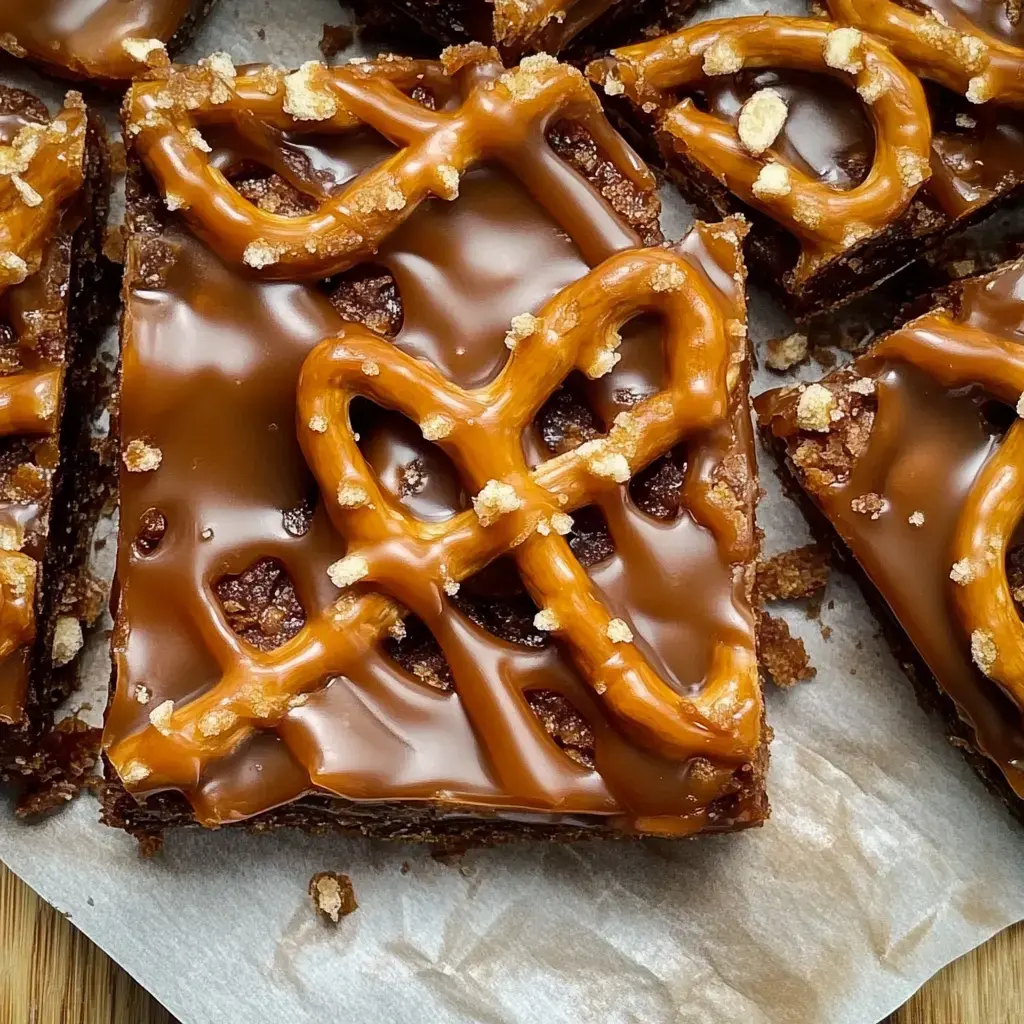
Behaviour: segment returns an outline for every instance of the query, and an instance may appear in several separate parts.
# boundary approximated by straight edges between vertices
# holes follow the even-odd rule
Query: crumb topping
[[[459,196],[460,183],[459,171],[452,164],[440,164],[437,168],[437,173],[441,186],[443,198],[454,200]]]
[[[853,511],[859,514],[867,515],[872,520],[878,520],[887,507],[885,499],[880,495],[874,492],[869,492],[851,500],[850,506]]]
[[[551,515],[550,520],[551,527],[556,534],[563,536],[567,535],[572,532],[574,522],[571,516],[562,512],[556,512]]]
[[[120,774],[123,782],[128,786],[135,785],[142,782],[151,775],[151,770],[145,765],[138,761],[130,761],[124,767]]]
[[[930,166],[927,158],[923,157],[906,148],[896,148],[896,155],[897,166],[902,182],[906,188],[913,188],[919,185],[930,176]]]
[[[865,71],[861,76],[857,87],[857,91],[863,101],[869,105],[873,104],[889,91],[889,82],[873,61],[868,61]]]
[[[988,102],[994,95],[991,82],[987,75],[982,74],[971,78],[968,83],[968,87],[965,94],[968,101],[975,104],[982,104]]]
[[[171,721],[174,710],[174,703],[171,699],[163,702],[151,711],[149,715],[149,719],[154,728],[163,735],[168,736],[172,734]]]
[[[998,650],[993,634],[985,630],[977,629],[971,633],[971,653],[973,661],[986,675],[990,672],[998,657]]]
[[[925,520],[925,516],[923,512],[919,510],[915,510],[908,518],[908,523],[913,526],[920,527],[924,525]]]
[[[327,569],[327,573],[333,584],[340,589],[351,586],[369,575],[369,568],[367,560],[363,557],[358,555],[349,555],[331,564]]]
[[[784,371],[804,361],[808,355],[808,340],[805,334],[794,333],[785,337],[768,340],[765,363],[769,368],[778,371]]]
[[[337,494],[337,499],[340,506],[344,508],[356,508],[363,507],[369,504],[369,496],[366,490],[361,486],[353,484],[343,484],[338,487]]]
[[[310,430],[316,433],[325,433],[328,428],[328,422],[327,417],[322,414],[315,414],[308,420],[308,426]]]
[[[167,66],[170,62],[164,43],[157,39],[125,38],[121,43],[122,50],[135,61],[150,67]]]
[[[874,394],[876,387],[876,383],[874,379],[866,377],[862,377],[856,379],[848,385],[848,390],[854,393],[864,396],[868,396]]]
[[[200,717],[197,728],[201,735],[209,738],[221,735],[234,727],[238,720],[238,715],[226,708],[216,708],[207,712]]]
[[[681,269],[677,266],[663,263],[658,265],[650,275],[650,285],[654,292],[660,293],[679,290],[685,284],[685,276]]]
[[[265,239],[260,238],[248,244],[243,253],[243,262],[254,269],[262,269],[278,262],[280,253],[278,247],[270,243]]]
[[[284,77],[285,96],[283,110],[298,120],[328,120],[336,115],[338,108],[337,100],[329,88],[319,81],[322,72],[326,71],[324,65],[316,61],[307,61],[298,70]]]
[[[444,414],[436,414],[428,417],[420,424],[423,437],[429,441],[436,441],[448,437],[455,428],[455,421],[450,417]]]
[[[863,69],[863,37],[861,32],[855,28],[841,27],[829,32],[824,43],[823,54],[825,62],[829,67],[855,74]]]
[[[755,197],[761,199],[781,198],[790,194],[792,190],[789,168],[785,165],[776,161],[769,161],[760,170],[752,185],[752,192]]]
[[[773,144],[784,126],[788,113],[788,107],[780,94],[775,89],[765,88],[753,94],[743,105],[740,111],[737,128],[740,141],[750,154],[760,156]]]
[[[376,361],[367,359],[361,365],[361,372],[365,375],[371,377],[377,377],[380,373],[380,367]]]
[[[533,622],[536,629],[546,632],[554,632],[561,628],[561,624],[556,613],[550,609],[543,609],[534,616]]]
[[[624,455],[611,449],[606,440],[596,439],[583,443],[575,449],[575,453],[585,464],[589,472],[595,476],[612,480],[618,483],[623,483],[629,480],[631,474],[629,464]]]
[[[135,685],[133,696],[136,702],[143,706],[148,705],[152,698],[152,692],[148,687],[141,683]]]
[[[491,478],[472,500],[475,513],[482,526],[487,527],[491,525],[504,515],[517,510],[521,507],[522,501],[511,484]]]
[[[963,558],[954,563],[949,574],[949,578],[958,585],[963,586],[967,585],[976,579],[976,570],[971,560],[967,558]]]
[[[527,312],[513,317],[510,323],[510,328],[505,337],[505,345],[510,350],[514,350],[521,341],[537,332],[541,328],[543,321],[539,318]]]
[[[160,449],[138,438],[130,440],[122,454],[122,459],[129,472],[148,472],[157,470],[162,462],[162,453]]]
[[[84,639],[80,621],[75,616],[59,616],[55,625],[51,651],[52,662],[55,667],[61,667],[71,662],[83,647]]]
[[[627,623],[622,618],[613,618],[608,623],[605,631],[608,639],[615,643],[630,643],[634,639],[633,634]]]
[[[716,76],[737,73],[743,66],[743,57],[728,39],[718,39],[704,50],[702,67],[705,74],[709,76]]]
[[[798,401],[796,412],[796,422],[799,429],[818,432],[827,432],[831,427],[833,421],[831,415],[835,408],[835,400],[830,390],[821,384],[811,384],[802,392]]]

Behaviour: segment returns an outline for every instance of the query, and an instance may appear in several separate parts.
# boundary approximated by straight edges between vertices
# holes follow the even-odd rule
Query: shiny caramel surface
[[[548,149],[542,132],[521,137],[517,158],[483,159],[462,173],[457,197],[425,196],[388,228],[368,265],[389,272],[401,299],[401,323],[389,338],[342,318],[306,265],[283,281],[237,258],[238,244],[211,251],[205,210],[190,204],[157,231],[138,230],[129,245],[121,411],[122,448],[137,440],[160,453],[156,467],[124,466],[115,653],[118,681],[104,736],[108,757],[137,796],[177,788],[207,825],[248,817],[312,792],[358,801],[413,801],[460,815],[487,809],[673,835],[758,821],[764,805],[749,783],[763,754],[750,603],[754,488],[746,389],[740,224],[698,228],[675,249],[647,248],[587,182]],[[592,452],[621,458],[632,474],[677,445],[687,461],[679,511],[658,517],[636,505],[629,486],[594,473],[571,448],[557,456],[530,423],[575,363],[582,393],[606,436]],[[217,587],[267,557],[283,564],[303,613],[291,640],[257,649],[234,631]],[[392,148],[350,130],[261,135],[259,164],[275,167],[274,152],[300,145],[318,170],[322,204],[357,190]],[[525,644],[495,634],[461,603],[463,596],[525,593],[546,630]],[[569,756],[546,730],[529,698],[550,692],[573,709],[593,735],[593,762]],[[426,624],[452,674],[451,688],[402,666],[387,641],[414,621]],[[251,162],[254,133],[221,122],[210,140],[209,165],[229,171]],[[611,550],[585,568],[576,558],[570,516],[598,516],[606,525]],[[480,88],[506,103],[495,74],[473,66],[451,79],[462,98]],[[493,518],[482,512],[484,491],[496,480],[515,490],[521,504]],[[182,194],[183,185],[154,158],[155,177],[164,194]],[[510,345],[505,336],[524,313],[538,322]],[[613,151],[619,171],[645,183],[628,154]],[[606,343],[620,360],[588,378]],[[289,161],[290,180],[303,187],[306,171]],[[349,582],[340,575],[361,561],[367,571]],[[622,326],[651,310],[659,321]]]

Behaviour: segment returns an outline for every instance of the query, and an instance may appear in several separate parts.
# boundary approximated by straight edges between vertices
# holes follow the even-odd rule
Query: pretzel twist
[[[353,587],[279,649],[262,655],[240,643],[220,616],[201,627],[224,672],[217,686],[175,711],[159,731],[152,726],[118,743],[107,753],[130,789],[195,786],[206,764],[231,752],[257,724],[276,724],[302,694],[361,659],[398,619],[402,610],[393,599],[363,588],[378,586],[426,621],[437,621],[453,587],[500,555],[510,553],[553,632],[567,644],[582,675],[625,727],[667,758],[704,756],[735,764],[751,758],[759,740],[761,707],[754,650],[733,638],[719,637],[700,695],[683,697],[660,678],[633,642],[613,642],[612,617],[563,537],[538,525],[592,501],[683,440],[700,437],[722,425],[729,411],[731,347],[722,313],[694,265],[670,249],[649,249],[616,254],[550,300],[493,382],[467,391],[356,323],[321,343],[306,359],[298,385],[297,432],[335,528],[348,540],[347,556],[331,568],[336,584]],[[574,368],[593,373],[596,356],[616,344],[618,327],[641,310],[658,311],[666,322],[669,386],[620,416],[606,436],[531,469],[525,463],[520,437],[547,398]],[[477,494],[476,507],[439,524],[416,520],[378,484],[353,435],[347,410],[357,395],[409,416],[450,455]],[[705,492],[694,513],[728,552],[741,546],[740,528],[705,479],[695,489]],[[517,505],[494,513],[481,502],[484,494],[497,480]],[[490,721],[496,743],[513,732]],[[528,770],[530,758],[519,756],[516,765]]]
[[[831,54],[837,26],[820,20],[766,16],[708,21],[663,38],[612,51],[611,59],[591,63],[587,73],[612,93],[623,91],[639,106],[658,113],[660,127],[674,148],[690,155],[744,201],[770,215],[800,239],[803,251],[795,275],[799,282],[824,260],[853,246],[885,228],[907,208],[918,186],[928,177],[931,134],[929,112],[919,80],[879,42],[861,35],[841,67]],[[673,104],[674,90],[699,86],[706,76],[736,72],[745,67],[793,68],[825,73],[853,83],[865,101],[876,139],[875,158],[862,184],[841,192],[789,165],[770,147],[756,157],[745,147],[737,128],[697,108],[689,97]],[[768,188],[763,173],[769,165],[782,165],[783,183]]]
[[[826,0],[831,14],[837,21],[860,28],[883,40],[897,56],[922,77],[937,82],[977,103],[991,101],[1014,106],[1024,105],[1024,49],[1014,46],[976,26],[964,14],[952,14],[949,20],[940,20],[933,11],[916,12],[889,0]]]
[[[1024,713],[1024,624],[1016,608],[1006,572],[1006,553],[1024,513],[1024,424],[1019,419],[1013,423],[972,484],[955,529],[951,562],[961,565],[960,582],[951,584],[953,599],[979,668],[1002,688]],[[949,389],[978,384],[1001,401],[1018,408],[1024,394],[1024,352],[1020,344],[954,321],[944,310],[923,316],[882,341],[873,352],[879,360],[888,358],[913,363]]]
[[[288,77],[269,69],[225,81],[208,69],[171,68],[168,77],[134,85],[127,99],[128,131],[136,136],[140,154],[164,190],[169,205],[182,211],[196,233],[227,262],[250,265],[268,278],[319,279],[341,272],[373,255],[383,239],[409,217],[426,197],[457,198],[460,176],[484,159],[504,164],[519,174],[524,138],[540,141],[554,119],[567,116],[586,127],[598,145],[638,183],[650,184],[649,173],[603,118],[598,100],[579,71],[543,55],[525,58],[518,68],[504,73],[489,51],[479,48],[465,66],[477,83],[457,110],[430,110],[401,91],[444,77],[441,64],[400,59],[371,65],[352,64],[330,69],[312,62]],[[207,158],[196,126],[246,118],[291,131],[342,132],[366,123],[403,148],[329,196],[308,216],[287,217],[263,211],[241,196]]]

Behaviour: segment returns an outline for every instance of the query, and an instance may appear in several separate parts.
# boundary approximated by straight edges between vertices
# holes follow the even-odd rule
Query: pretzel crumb
[[[793,213],[794,219],[800,223],[810,228],[814,229],[820,226],[822,218],[821,211],[807,200],[799,200],[794,204]]]
[[[551,515],[550,520],[551,527],[555,533],[561,536],[565,536],[572,532],[574,522],[571,516],[562,512],[556,512]]]
[[[168,66],[170,62],[164,43],[160,40],[154,38],[146,39],[129,37],[121,41],[121,49],[130,57],[137,62],[150,67]]]
[[[864,65],[862,52],[863,38],[862,33],[856,28],[842,27],[832,30],[827,34],[823,49],[823,55],[825,62],[829,67],[855,74],[863,69]]]
[[[363,557],[358,555],[349,555],[331,564],[328,568],[327,573],[333,584],[340,589],[348,587],[369,575],[369,568],[367,560]]]
[[[377,377],[380,373],[380,368],[378,363],[370,358],[362,362],[361,367],[361,372],[365,375],[371,377]]]
[[[6,284],[19,284],[25,281],[28,275],[28,266],[24,259],[12,252],[4,251],[0,253],[0,269],[6,272],[0,278]]]
[[[536,529],[537,533],[543,536],[549,536],[551,532],[551,528],[549,520],[546,518],[542,518],[537,522]]]
[[[155,729],[163,735],[168,736],[172,734],[171,721],[174,710],[174,703],[171,699],[163,702],[151,711],[149,715],[149,720]]]
[[[56,667],[61,667],[71,662],[78,654],[84,643],[83,633],[80,621],[75,616],[61,616],[56,619],[51,649],[52,664]]]
[[[164,198],[164,202],[167,209],[172,212],[188,207],[187,201],[180,195],[169,191]]]
[[[505,514],[518,510],[523,503],[511,484],[491,478],[472,500],[474,510],[481,525],[485,527],[490,526]]]
[[[843,248],[851,248],[872,234],[872,230],[868,225],[855,223],[847,226],[844,231],[842,241]]]
[[[316,433],[325,433],[328,428],[328,419],[322,414],[315,414],[308,420],[308,426],[310,430]]]
[[[429,441],[437,441],[450,435],[456,426],[452,418],[444,414],[435,414],[424,419],[420,425],[423,438]]]
[[[209,738],[221,735],[234,727],[238,720],[238,715],[226,708],[216,708],[207,712],[200,717],[197,726],[199,733],[203,736]]]
[[[0,550],[9,551],[19,551],[24,545],[24,532],[21,526],[16,523],[0,525]]]
[[[122,459],[129,472],[148,472],[157,470],[162,462],[162,453],[160,449],[147,443],[141,439],[136,438],[130,441],[122,454]]]
[[[16,37],[13,33],[7,32],[0,34],[0,48],[13,56],[20,58],[27,56],[27,50],[18,41]]]
[[[531,100],[539,94],[542,84],[537,73],[558,67],[559,63],[555,57],[545,53],[540,53],[523,58],[517,68],[505,72],[500,78],[500,82],[507,89],[514,104]]]
[[[965,95],[968,101],[975,104],[983,104],[987,102],[992,98],[994,94],[991,82],[987,75],[982,74],[972,77],[969,81]]]
[[[606,440],[595,439],[582,444],[575,449],[575,454],[582,459],[589,472],[595,476],[612,480],[618,483],[623,483],[629,480],[631,474],[628,461],[623,454],[610,450]]]
[[[403,640],[407,635],[407,629],[405,623],[400,619],[387,628],[389,636],[396,640]]]
[[[855,513],[866,515],[872,520],[878,520],[887,507],[887,503],[883,497],[875,492],[869,492],[851,500],[850,507]]]
[[[954,120],[957,127],[968,129],[976,128],[978,123],[976,119],[967,114],[961,113],[957,113]]]
[[[752,185],[752,192],[754,196],[760,199],[780,198],[789,195],[792,190],[789,170],[787,166],[776,161],[769,161],[760,170]]]
[[[760,156],[773,144],[784,126],[788,113],[788,107],[780,94],[774,89],[766,88],[758,91],[748,98],[741,108],[738,120],[737,128],[739,139],[748,152],[755,156]]]
[[[799,429],[818,432],[826,432],[831,428],[832,422],[831,413],[835,407],[835,400],[830,390],[821,384],[811,384],[802,392],[798,401],[796,413],[796,422]]]
[[[264,239],[260,238],[248,244],[243,253],[243,262],[254,269],[260,269],[277,263],[279,259],[279,249]]]
[[[744,61],[742,56],[728,39],[718,39],[704,50],[702,67],[705,74],[709,76],[716,76],[735,73],[742,69]]]
[[[971,635],[971,653],[973,661],[986,675],[990,672],[998,656],[998,650],[993,633],[976,628]]]
[[[284,77],[285,97],[282,110],[298,120],[328,120],[336,115],[338,107],[337,102],[332,92],[317,81],[321,72],[325,70],[324,65],[316,61],[307,61],[296,71]]]
[[[622,618],[613,618],[608,623],[606,627],[606,636],[614,643],[629,643],[633,641],[634,637],[632,632],[627,623]]]
[[[652,272],[650,276],[650,285],[654,292],[660,293],[679,290],[685,284],[685,276],[682,270],[678,266],[665,263],[660,263]]]
[[[505,336],[505,345],[510,350],[514,350],[520,341],[536,333],[542,325],[542,319],[528,313],[524,313],[513,317],[510,323],[510,329]]]
[[[925,516],[923,512],[919,510],[915,510],[908,518],[908,523],[913,526],[920,527],[924,525],[925,521]]]
[[[974,565],[969,558],[964,558],[955,562],[952,567],[949,574],[949,578],[958,585],[963,586],[967,585],[975,580],[977,575]]]
[[[609,96],[613,96],[622,95],[625,91],[625,85],[618,76],[617,69],[613,67],[608,70],[602,83],[605,94]]]
[[[862,100],[869,105],[873,104],[889,91],[890,85],[885,75],[874,62],[870,61],[866,65],[865,70],[858,80],[857,91]]]
[[[876,389],[876,384],[874,379],[866,377],[862,377],[848,384],[848,391],[859,394],[863,396],[868,396],[874,393]]]
[[[765,361],[767,366],[771,369],[778,371],[784,371],[804,361],[808,355],[808,340],[805,334],[794,333],[785,337],[768,340]]]
[[[152,774],[151,769],[137,760],[133,760],[126,764],[120,774],[123,783],[128,786],[135,785],[142,782]]]
[[[456,596],[460,589],[460,583],[449,575],[447,567],[442,566],[441,570],[442,584],[442,588],[445,594],[449,596]]]
[[[452,164],[440,164],[437,168],[437,174],[443,190],[442,197],[453,201],[459,196],[460,182],[459,172]]]
[[[210,153],[212,149],[201,134],[199,130],[193,127],[185,133],[185,137],[189,144],[195,149],[201,152]]]
[[[152,692],[148,687],[141,683],[134,686],[133,696],[134,700],[141,705],[145,706],[152,700]]]
[[[920,184],[930,176],[930,166],[927,157],[923,157],[908,148],[896,148],[896,155],[897,167],[902,181],[905,187],[912,188]]]
[[[613,339],[613,347],[598,350],[590,364],[586,369],[586,376],[590,379],[598,379],[611,372],[621,359],[621,354],[614,350],[621,341],[621,337],[616,333]]]
[[[965,34],[958,39],[956,47],[956,55],[965,69],[969,73],[976,73],[982,70],[985,65],[988,55],[988,47],[981,38]]]
[[[561,623],[556,613],[550,609],[543,609],[534,616],[533,622],[536,629],[546,632],[554,632],[561,628]]]
[[[42,204],[43,200],[42,196],[30,185],[17,174],[11,174],[10,179],[21,199],[28,206],[34,208]]]
[[[222,51],[213,52],[209,57],[200,59],[199,65],[209,68],[218,78],[228,81],[232,81],[238,76],[231,55]]]
[[[369,496],[366,490],[362,486],[351,484],[342,484],[338,486],[337,495],[338,504],[343,508],[356,508],[363,507],[369,504]]]
[[[401,190],[398,180],[389,172],[384,172],[376,177],[368,184],[364,186],[352,197],[350,205],[355,212],[369,214],[381,211],[395,211],[403,209],[407,202],[406,196]]]

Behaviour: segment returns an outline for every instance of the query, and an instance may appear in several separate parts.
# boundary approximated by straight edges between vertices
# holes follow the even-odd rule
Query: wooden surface
[[[173,1018],[65,919],[42,901],[0,864],[0,1024],[174,1024]],[[943,970],[885,1024],[1022,1024],[1024,1020],[1024,923],[1003,933]]]

